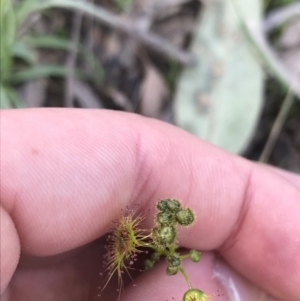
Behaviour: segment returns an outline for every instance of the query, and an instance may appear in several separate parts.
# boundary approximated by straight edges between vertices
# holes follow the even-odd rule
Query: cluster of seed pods
[[[189,290],[184,294],[183,301],[205,301],[207,296],[206,294],[199,290],[191,287],[190,281],[182,265],[182,260],[189,257],[192,261],[197,262],[200,260],[200,252],[196,250],[192,250],[187,254],[181,255],[178,250],[178,246],[176,241],[177,237],[177,229],[179,225],[184,227],[189,226],[194,222],[195,218],[194,214],[191,209],[182,207],[181,203],[175,199],[161,199],[156,206],[158,211],[155,218],[155,225],[152,231],[152,237],[154,245],[154,251],[151,255],[150,259],[145,260],[144,264],[146,269],[150,269],[159,260],[161,256],[165,256],[167,260],[167,266],[166,273],[171,276],[177,274],[179,270],[185,278],[188,284]]]
[[[161,199],[156,205],[157,212],[155,216],[155,221],[154,226],[151,230],[141,229],[140,226],[146,216],[142,214],[136,214],[135,210],[128,208],[122,212],[120,219],[115,222],[112,229],[109,234],[107,248],[105,258],[105,268],[108,273],[105,283],[101,290],[105,288],[115,272],[118,276],[120,286],[119,290],[119,299],[123,285],[122,274],[126,271],[128,273],[140,253],[147,253],[149,248],[153,250],[149,258],[144,261],[145,270],[150,270],[161,257],[165,257],[167,264],[166,273],[170,276],[177,274],[179,272],[183,275],[188,284],[188,288],[183,297],[183,301],[205,301],[210,297],[200,290],[192,287],[188,276],[182,265],[182,260],[188,258],[197,263],[200,259],[201,253],[196,250],[191,250],[186,254],[181,254],[177,240],[177,232],[179,226],[186,227],[191,225],[195,220],[195,216],[191,209],[183,207],[177,199]],[[141,249],[146,248],[146,250]]]

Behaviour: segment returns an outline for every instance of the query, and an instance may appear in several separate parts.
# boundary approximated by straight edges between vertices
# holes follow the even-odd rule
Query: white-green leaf
[[[210,0],[203,8],[196,30],[191,50],[199,59],[196,65],[186,69],[183,73],[179,81],[175,102],[175,116],[177,124],[196,135],[218,146],[235,153],[240,153],[244,151],[253,135],[262,106],[263,71],[242,32],[239,21],[241,17],[259,23],[261,19],[261,0],[247,0],[241,1],[231,0]]]

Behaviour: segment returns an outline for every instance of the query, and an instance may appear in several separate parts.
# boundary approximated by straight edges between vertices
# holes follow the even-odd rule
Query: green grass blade
[[[90,16],[100,20],[104,23],[120,28],[124,28],[124,23],[119,17],[108,12],[100,7],[88,2],[80,0],[50,0],[46,1],[32,0],[27,0],[25,4],[18,10],[17,15],[18,24],[23,21],[27,18],[29,14],[47,9],[54,8],[62,8],[75,10],[80,11]]]
[[[41,66],[37,66],[20,71],[14,73],[9,80],[14,83],[22,82],[40,78],[45,77],[65,77],[68,75],[68,71],[66,67],[62,66],[44,65],[39,65]],[[81,77],[83,76],[83,73],[79,71],[76,71],[75,75]]]
[[[32,47],[39,48],[48,48],[68,51],[72,49],[72,44],[70,40],[53,35],[47,35],[49,36],[43,35],[39,35],[37,36],[29,36],[25,38],[26,42]]]
[[[15,38],[16,32],[16,22],[15,15],[13,7],[11,0],[0,0],[1,5],[0,18],[1,25],[0,30],[1,35],[0,37],[1,41],[1,45],[3,43],[8,47],[10,47],[13,43]]]
[[[52,35],[53,36],[40,36],[26,37],[26,41],[33,47],[38,48],[47,48],[61,50],[70,51],[72,48],[72,44],[69,40]],[[95,59],[94,54],[88,49],[82,45],[79,45],[77,50],[82,57],[88,62],[88,64],[94,67],[94,73],[90,77],[98,83],[102,81],[104,77],[104,70],[99,60]]]
[[[14,90],[7,87],[5,87],[1,85],[0,88],[0,107],[1,109],[6,108],[18,108],[22,106],[21,101],[18,95]]]
[[[9,75],[11,71],[12,58],[11,53],[11,47],[14,41],[16,28],[15,20],[15,16],[12,5],[11,0],[0,0],[1,9],[0,12],[0,61],[1,81],[4,81]]]
[[[6,88],[6,92],[10,100],[10,104],[11,103],[13,108],[19,108],[23,107],[22,101],[21,100],[18,94],[14,89],[10,88]]]
[[[6,89],[2,86],[0,86],[0,107],[1,109],[6,108],[12,108],[12,106],[9,98],[6,92]]]
[[[34,50],[30,47],[29,46],[25,41],[21,40],[18,40],[12,45],[11,50],[11,55],[14,57],[21,59],[29,64],[33,64],[37,62],[37,57]]]

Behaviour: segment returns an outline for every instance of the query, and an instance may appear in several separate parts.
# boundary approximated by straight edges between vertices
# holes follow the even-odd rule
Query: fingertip
[[[12,219],[6,211],[0,206],[0,217],[1,215],[0,224],[0,235],[1,239],[0,252],[0,276],[1,274],[0,280],[1,294],[4,292],[10,281],[13,275],[19,261],[20,253],[20,244],[18,234]]]

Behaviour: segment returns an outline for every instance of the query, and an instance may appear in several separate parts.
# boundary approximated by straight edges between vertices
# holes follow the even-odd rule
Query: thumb
[[[12,219],[6,211],[0,206],[0,236],[1,240],[0,249],[0,291],[2,295],[7,286],[17,266],[19,260],[20,254],[20,244],[18,234]]]

